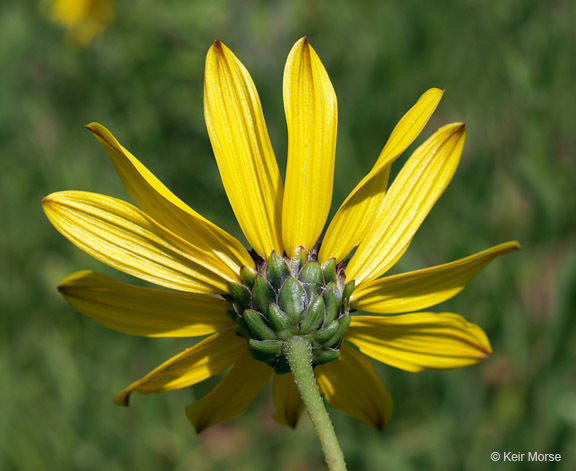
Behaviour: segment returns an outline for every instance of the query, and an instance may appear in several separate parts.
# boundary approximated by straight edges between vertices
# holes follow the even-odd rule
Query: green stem
[[[302,337],[295,336],[287,340],[284,345],[284,351],[294,378],[295,383],[321,443],[326,462],[330,471],[346,471],[346,466],[343,454],[341,450],[332,424],[317,386],[312,366],[311,347],[310,343]]]

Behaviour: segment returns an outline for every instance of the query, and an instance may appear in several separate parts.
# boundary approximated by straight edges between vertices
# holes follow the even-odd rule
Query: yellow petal
[[[366,280],[370,281],[378,277],[395,264],[405,251],[418,228],[449,183],[458,165],[465,139],[465,128],[463,124],[457,123],[442,127],[414,152],[397,176],[382,202],[382,211],[377,217],[352,258],[346,270],[348,280],[356,280],[356,287]]]
[[[149,216],[160,224],[197,247],[201,250],[211,252],[237,273],[243,265],[254,266],[252,259],[247,251],[239,241],[217,226],[207,220],[188,206],[167,188],[140,162],[127,150],[123,147],[105,127],[97,123],[91,123],[87,127],[101,143],[111,159],[127,191],[136,204]]]
[[[426,312],[391,316],[353,316],[345,338],[359,348],[361,352],[379,361],[407,371],[416,372],[426,369],[447,369],[463,367],[474,364],[490,356],[492,352],[488,338],[481,328],[468,322],[460,316],[452,313],[435,313]]]
[[[445,91],[435,88],[431,88],[421,95],[413,107],[405,114],[394,128],[379,157],[372,171],[383,168],[391,163],[408,148],[420,133],[437,107]]]
[[[259,98],[254,84],[247,70],[232,52],[221,41],[216,41],[207,54],[205,74],[204,101],[206,124],[222,180],[230,202],[239,223],[248,241],[256,252],[267,258],[273,250],[282,254],[283,248],[281,237],[282,181],[268,134]]]
[[[391,396],[378,377],[370,360],[363,355],[344,343],[341,347],[341,355],[337,360],[320,366],[315,369],[318,385],[327,402],[332,406],[342,410],[358,420],[375,427],[381,429],[387,424],[392,413],[393,403]]]
[[[516,242],[507,242],[459,260],[434,267],[388,277],[361,284],[353,293],[353,298],[359,300],[356,309],[364,311],[389,314],[421,310],[440,303],[458,294],[486,265],[497,257],[512,251],[520,249],[520,245]]]
[[[92,193],[77,191],[64,191],[50,195],[42,200],[45,213],[54,227],[78,247],[95,258],[115,268],[142,279],[163,286],[179,290],[206,293],[227,293],[227,281],[239,281],[239,275],[226,266],[210,252],[205,252],[190,244],[158,224],[134,206],[117,199]]]
[[[284,102],[288,131],[288,157],[283,208],[282,230],[285,249],[290,256],[299,245],[311,249],[317,241],[323,229],[331,205],[337,126],[337,105],[336,96],[328,75],[316,53],[305,38],[301,38],[294,46],[287,59],[284,74]]]
[[[186,413],[191,423],[199,433],[212,426],[224,421],[229,421],[243,414],[269,379],[273,371],[269,366],[262,362],[252,359],[246,350],[238,358],[235,364],[215,388],[199,401],[186,407]]]
[[[272,416],[278,423],[295,428],[304,409],[304,406],[299,393],[294,382],[292,373],[280,375],[274,375],[273,386],[273,394],[275,407],[275,411]]]
[[[233,321],[226,315],[226,311],[231,308],[230,304],[220,297],[198,294],[139,287],[123,283],[105,275],[90,271],[80,271],[67,277],[59,284],[58,289],[72,306],[83,314],[104,326],[126,334],[153,337],[192,337],[210,334],[234,325]]]
[[[338,261],[344,259],[349,252],[361,242],[375,218],[382,210],[381,205],[387,187],[391,163],[395,160],[405,151],[421,132],[440,101],[444,91],[433,88],[423,94],[412,108],[406,113],[393,130],[376,163],[372,169],[360,182],[348,196],[335,215],[328,228],[319,253],[319,260],[323,262],[333,257]]]
[[[245,340],[236,335],[237,329],[230,329],[211,336],[167,361],[139,380],[133,383],[114,398],[115,404],[128,406],[130,394],[135,391],[144,394],[169,391],[184,388],[196,384],[221,372],[230,366],[241,355],[247,351]]]

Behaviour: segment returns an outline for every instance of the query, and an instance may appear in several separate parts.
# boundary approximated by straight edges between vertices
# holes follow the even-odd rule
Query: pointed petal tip
[[[62,294],[67,295],[74,291],[70,288],[73,288],[75,284],[74,282],[80,279],[80,280],[84,277],[94,272],[87,270],[80,270],[82,271],[75,272],[67,276],[60,281],[57,286],[57,290]]]
[[[275,420],[278,424],[283,425],[295,430],[298,424],[299,420],[299,415],[293,415],[278,413],[276,413],[271,416],[273,420]]]
[[[307,36],[303,36],[294,44],[293,48],[297,48],[306,49],[310,47],[310,44]]]
[[[126,394],[125,392],[121,392],[114,397],[113,401],[116,405],[124,407],[128,407],[129,406],[129,402],[130,394]]]
[[[431,89],[434,91],[437,96],[436,101],[436,103],[439,103],[443,97],[446,91],[445,89],[433,87],[435,88]]]
[[[58,195],[61,193],[65,193],[63,192],[55,192],[46,196],[41,199],[41,204],[43,208],[52,206],[56,204],[58,204]]]
[[[84,127],[89,131],[94,134],[98,134],[99,130],[102,126],[99,123],[93,122],[90,123],[85,125]]]
[[[205,421],[198,420],[192,413],[192,408],[194,404],[190,404],[185,408],[185,412],[190,423],[196,432],[200,434],[210,427],[209,422]]]
[[[461,122],[454,122],[456,123],[451,123],[447,125],[440,128],[437,132],[443,131],[446,132],[445,139],[449,140],[455,137],[459,139],[465,138],[466,131],[466,127],[465,123]]]
[[[214,60],[219,56],[223,55],[224,53],[224,46],[222,42],[220,40],[216,39],[212,45],[210,47],[207,53],[206,59],[208,64],[210,60]]]
[[[220,55],[220,54],[224,54],[225,50],[225,46],[223,42],[218,39],[216,39],[211,47],[209,52],[213,51]]]
[[[452,134],[453,134],[465,131],[466,127],[465,123],[461,122],[454,122],[443,126],[439,128],[437,132],[443,131],[446,132],[450,132],[451,130]]]
[[[521,244],[517,241],[513,240],[513,241],[504,242],[504,243],[498,245],[497,247],[501,247],[502,253],[503,254],[513,252],[519,250],[523,249],[522,248]]]
[[[373,423],[374,429],[375,427],[377,431],[382,432],[386,426],[385,418],[381,416],[377,416],[379,417]]]
[[[439,87],[430,87],[432,88],[428,89],[426,93],[431,93],[438,94],[441,98],[446,91],[446,90]]]
[[[206,430],[207,428],[200,425],[195,426],[193,425],[194,428],[198,434],[200,434]]]
[[[478,358],[478,361],[486,360],[492,356],[493,350],[490,342],[488,338],[482,329],[478,325],[471,323],[466,322],[469,332],[476,331],[477,333],[476,341],[469,344],[476,346],[477,353],[472,357]]]
[[[108,139],[110,138],[111,134],[106,127],[99,123],[95,122],[92,122],[88,124],[83,127],[89,131],[96,137],[103,140],[106,140],[106,134],[109,134]]]
[[[222,66],[222,61],[224,61],[230,52],[227,48],[223,42],[217,39],[212,45],[209,49],[206,58],[206,73],[219,73],[219,71]]]

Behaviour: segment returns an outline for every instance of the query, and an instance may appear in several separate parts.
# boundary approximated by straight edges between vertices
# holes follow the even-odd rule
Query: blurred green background
[[[543,2],[534,0],[343,1],[116,0],[115,19],[89,46],[80,49],[67,39],[64,30],[47,19],[38,1],[4,0],[0,7],[0,140],[2,163],[0,194],[0,304],[0,470],[322,470],[321,451],[306,417],[295,431],[276,425],[269,417],[272,410],[270,387],[242,418],[196,435],[185,418],[183,407],[209,390],[214,380],[180,392],[134,397],[128,410],[112,404],[115,393],[191,343],[185,340],[135,338],[107,330],[76,313],[55,290],[58,281],[75,270],[94,269],[118,276],[74,247],[54,230],[41,211],[40,199],[51,192],[68,189],[88,190],[128,199],[101,145],[82,127],[93,120],[105,125],[166,184],[196,210],[235,235],[242,238],[227,201],[212,154],[203,119],[202,96],[204,55],[216,37],[226,43],[248,67],[259,90],[272,140],[282,171],[285,165],[286,135],[281,89],[284,61],[294,41],[306,34],[325,64],[339,98],[339,128],[333,212],[373,163],[395,123],[425,89],[435,86],[448,90],[423,136],[451,121],[466,121],[469,139],[454,180],[421,229],[396,271],[441,264],[508,240],[519,239],[524,249],[494,262],[462,293],[434,310],[458,312],[487,330],[495,355],[480,365],[460,370],[411,374],[378,364],[378,371],[395,399],[395,412],[387,429],[380,433],[333,409],[331,413],[351,470],[576,470],[576,283],[574,167],[576,89],[575,4],[572,0]],[[561,453],[561,463],[491,463],[492,451]]]

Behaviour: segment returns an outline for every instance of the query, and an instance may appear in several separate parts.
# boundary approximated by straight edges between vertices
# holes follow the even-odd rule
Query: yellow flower
[[[114,18],[114,12],[113,8],[114,0],[51,0],[52,3],[49,15],[51,20],[67,29],[68,37],[77,45],[83,47],[87,46],[97,34],[101,33]]]
[[[74,308],[106,327],[128,334],[155,337],[208,337],[156,368],[116,396],[115,403],[127,406],[131,392],[147,393],[167,391],[191,386],[230,368],[217,387],[186,411],[197,431],[241,415],[272,376],[276,420],[294,427],[302,411],[301,399],[285,366],[277,349],[285,337],[295,333],[313,339],[317,382],[327,402],[361,421],[382,428],[389,420],[393,403],[368,357],[407,371],[455,368],[471,365],[491,355],[491,347],[483,330],[453,313],[417,312],[453,297],[493,258],[519,248],[518,242],[508,242],[451,263],[399,275],[381,277],[403,254],[418,228],[448,184],[458,164],[465,138],[464,124],[456,123],[440,128],[414,152],[387,191],[390,164],[406,150],[422,130],[441,99],[443,91],[433,88],[424,93],[396,126],[373,167],[345,200],[326,230],[322,243],[317,243],[325,225],[331,202],[337,122],[336,95],[323,65],[305,37],[293,45],[284,72],[284,99],[288,129],[288,165],[283,186],[253,81],[244,66],[228,48],[217,40],[207,54],[204,96],[207,127],[225,189],[242,230],[253,249],[252,256],[236,239],[204,218],[175,196],[103,126],[93,123],[87,127],[103,145],[137,207],[112,197],[77,191],[58,192],[43,199],[44,210],[54,226],[73,243],[105,264],[170,290],[131,286],[94,272],[82,271],[65,278],[58,287]],[[356,315],[356,310],[371,312],[380,315]]]

